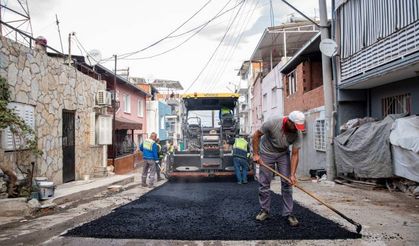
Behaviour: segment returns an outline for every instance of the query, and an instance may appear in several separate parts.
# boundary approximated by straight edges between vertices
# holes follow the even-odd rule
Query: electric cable
[[[244,2],[240,5],[239,9],[234,17],[233,22],[229,25],[219,43],[216,48],[213,52],[209,59],[204,66],[197,76],[190,85],[185,91],[186,92],[197,82],[199,78],[205,70],[217,52],[219,48],[223,42],[227,34],[231,28],[231,27],[241,10],[245,1],[245,0],[242,1]]]
[[[221,78],[225,71],[229,62],[231,62],[230,58],[234,55],[241,40],[244,34],[244,30],[247,26],[249,23],[255,11],[258,7],[260,0],[258,0],[251,11],[248,12],[243,24],[239,30],[240,35],[239,35],[234,44],[225,58],[223,62],[224,63],[221,67],[221,72],[215,76],[214,80],[215,82],[212,87],[209,88],[209,90],[213,90],[213,89],[217,88]]]
[[[181,46],[187,42],[192,38],[202,31],[211,21],[207,21],[201,28],[179,44],[167,50],[160,53],[155,54],[150,56],[143,57],[129,58],[122,58],[118,60],[135,60],[150,59],[155,57],[160,56],[176,49]],[[224,5],[224,6],[217,14],[216,16],[219,15],[231,1],[231,0]],[[232,9],[238,6],[237,4],[236,6],[232,8]]]
[[[190,17],[179,26],[172,31],[164,37],[145,47],[137,51],[132,52],[119,55],[118,56],[118,57],[125,58],[146,50],[160,43],[166,39],[171,35],[180,29],[204,9],[212,0],[208,0],[203,6]]]

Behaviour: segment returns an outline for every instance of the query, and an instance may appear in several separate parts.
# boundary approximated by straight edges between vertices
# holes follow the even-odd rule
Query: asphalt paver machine
[[[235,93],[194,93],[182,95],[182,102],[183,112],[181,116],[182,120],[183,149],[177,150],[167,159],[167,164],[166,175],[169,177],[179,177],[198,176],[202,177],[219,176],[230,176],[234,175],[234,170],[232,150],[235,138],[239,133],[239,113],[238,100],[240,95]]]

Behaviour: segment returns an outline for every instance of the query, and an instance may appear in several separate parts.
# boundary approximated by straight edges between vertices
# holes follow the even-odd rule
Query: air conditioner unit
[[[111,92],[104,90],[100,90],[97,92],[96,99],[97,105],[102,106],[110,106],[111,104]]]

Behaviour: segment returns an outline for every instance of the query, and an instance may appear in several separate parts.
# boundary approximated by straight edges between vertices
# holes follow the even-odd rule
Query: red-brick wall
[[[296,68],[296,82],[297,90],[294,94],[287,96],[288,88],[288,83],[286,74],[283,76],[284,86],[284,113],[288,115],[291,111],[298,110],[303,112],[311,109],[319,107],[324,105],[324,101],[322,81],[322,71],[320,62],[314,62],[306,61],[299,64]]]

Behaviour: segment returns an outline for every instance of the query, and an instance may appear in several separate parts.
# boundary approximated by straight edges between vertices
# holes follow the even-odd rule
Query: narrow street
[[[247,185],[238,185],[233,182],[197,182],[195,183],[167,183],[161,187],[148,193],[139,199],[122,207],[117,209],[109,215],[69,231],[65,236],[74,236],[104,238],[127,238],[185,240],[266,240],[289,239],[338,239],[357,238],[357,235],[339,227],[339,225],[312,212],[306,208],[297,205],[294,212],[302,221],[300,228],[292,228],[287,225],[286,220],[280,216],[280,195],[273,196],[272,218],[265,222],[257,222],[254,217],[259,212],[257,186],[257,182],[253,182]],[[327,230],[318,231],[318,227],[327,228]],[[108,228],[113,228],[109,232]]]
[[[127,1],[75,0],[0,0],[0,246],[31,245],[138,245],[217,246],[336,245],[419,246],[419,0],[179,0]]]
[[[295,190],[295,212],[302,224],[296,228],[290,228],[280,216],[280,195],[275,194],[272,205],[272,218],[265,222],[257,222],[254,218],[259,209],[257,194],[257,182],[252,182],[247,185],[239,185],[227,180],[212,182],[207,180],[202,182],[174,182],[167,183],[145,194],[138,199],[114,210],[109,214],[82,225],[71,228],[60,236],[47,241],[45,245],[130,245],[134,244],[161,245],[277,245],[279,242],[292,245],[323,245],[327,244],[354,245],[366,244],[371,245],[415,245],[419,238],[417,232],[419,228],[419,205],[411,202],[412,198],[400,193],[390,193],[386,190],[378,191],[361,190],[339,185],[332,187],[302,181],[303,186],[314,191],[341,211],[362,224],[364,228],[360,235],[356,234],[354,227],[323,206],[299,191]],[[280,184],[278,179],[273,182],[272,192],[279,193]]]

